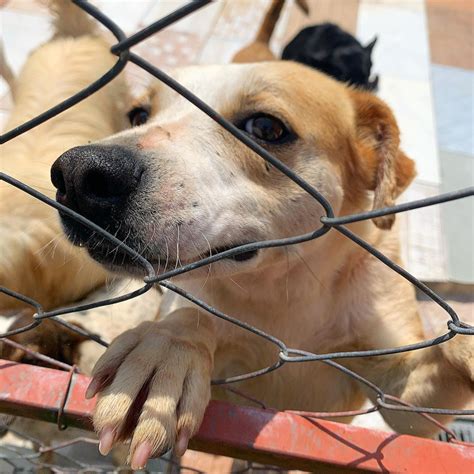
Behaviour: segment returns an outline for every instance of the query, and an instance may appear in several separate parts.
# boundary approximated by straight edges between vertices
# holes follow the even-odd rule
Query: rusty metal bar
[[[316,471],[324,468],[324,472],[457,472],[471,472],[474,465],[474,446],[446,443],[410,436],[367,429],[320,419],[311,418],[290,413],[233,405],[223,402],[211,401],[201,428],[191,443],[192,448],[210,453],[226,455],[289,468]],[[67,392],[70,376],[68,372],[0,360],[0,411],[16,415],[56,422],[59,411],[62,410],[62,421],[71,426],[91,429],[91,416],[96,400],[86,400],[84,394],[90,378],[74,373]],[[62,406],[65,390],[68,394]]]

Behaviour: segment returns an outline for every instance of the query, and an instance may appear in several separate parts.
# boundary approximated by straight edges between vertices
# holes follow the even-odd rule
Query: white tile
[[[374,72],[378,73],[383,77],[387,75],[394,77],[425,81],[429,79],[429,46],[426,17],[423,2],[409,0],[401,2],[387,2],[383,3],[363,0],[360,5],[358,14],[357,35],[362,44],[368,43],[378,34],[378,40],[373,53]]]
[[[417,278],[426,281],[446,281],[448,277],[446,249],[442,229],[440,206],[430,206],[406,212],[403,217],[405,227],[402,233],[402,254],[404,258],[404,267]],[[406,202],[427,198],[440,194],[439,186],[422,183],[415,181],[405,192],[399,201]]]
[[[128,0],[98,0],[100,1],[93,2],[102,12],[108,16],[127,34],[131,34],[137,31],[141,26],[141,22],[156,2],[153,0],[135,0],[132,2]]]
[[[48,15],[33,15],[19,12],[11,11],[7,9],[0,9],[0,23],[2,27],[2,38],[7,59],[15,73],[18,73],[24,63],[30,52],[48,39],[51,35],[50,19]]]
[[[436,140],[436,131],[431,86],[428,81],[419,81],[407,80],[386,76],[382,76],[379,83],[379,95],[392,109],[396,117],[401,133],[401,142],[403,150],[416,162],[417,170],[417,179],[424,182],[435,184],[440,184],[440,170],[438,152]]]
[[[444,237],[447,249],[449,280],[470,284],[474,284],[474,199],[468,197],[441,205],[441,213]],[[474,156],[447,152],[443,150],[441,154],[441,159],[443,183],[441,188],[442,192],[448,192],[474,186]]]
[[[474,71],[439,65],[432,65],[432,77],[438,141],[439,149],[470,155],[474,155]]]

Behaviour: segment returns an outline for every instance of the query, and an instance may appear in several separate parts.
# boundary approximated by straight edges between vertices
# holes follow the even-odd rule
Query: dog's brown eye
[[[137,107],[133,109],[128,113],[128,116],[130,123],[133,127],[139,126],[144,124],[148,121],[149,115],[149,111],[146,109],[142,107]]]
[[[291,136],[290,132],[282,121],[270,115],[258,115],[245,120],[244,127],[245,131],[256,138],[271,143],[276,143],[284,141]]]

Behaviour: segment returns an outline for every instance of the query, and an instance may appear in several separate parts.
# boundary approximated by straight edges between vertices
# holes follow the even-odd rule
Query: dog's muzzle
[[[52,182],[57,190],[56,197],[57,201],[96,223],[101,226],[110,228],[112,222],[121,220],[131,198],[138,190],[144,169],[133,155],[132,151],[120,146],[108,145],[92,145],[72,148],[59,157],[53,165],[51,171]]]

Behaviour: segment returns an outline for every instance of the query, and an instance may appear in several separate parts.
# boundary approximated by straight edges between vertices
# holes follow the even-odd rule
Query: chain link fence
[[[117,41],[110,49],[117,58],[115,65],[100,78],[80,92],[38,116],[3,134],[0,139],[1,144],[27,132],[76,104],[106,85],[122,72],[128,63],[133,63],[184,97],[241,142],[303,189],[323,207],[326,215],[322,218],[319,226],[311,232],[293,237],[245,244],[159,274],[155,272],[152,264],[136,251],[94,223],[36,190],[8,175],[0,172],[0,179],[89,228],[125,253],[141,266],[146,274],[141,288],[119,296],[85,304],[78,304],[46,312],[38,301],[4,287],[0,287],[1,292],[30,306],[35,312],[30,323],[22,327],[0,334],[3,342],[9,345],[19,345],[7,338],[34,329],[47,320],[63,326],[106,347],[107,343],[99,335],[93,334],[64,320],[60,316],[118,303],[135,298],[158,286],[174,292],[215,316],[254,334],[275,345],[279,354],[273,364],[255,371],[211,382],[264,407],[264,405],[232,387],[231,383],[257,377],[276,370],[287,364],[306,362],[319,362],[330,366],[363,384],[374,392],[376,401],[371,407],[358,411],[322,413],[293,412],[307,417],[318,418],[334,418],[359,415],[377,411],[381,409],[410,412],[428,419],[444,432],[447,440],[453,443],[459,442],[454,432],[434,419],[431,415],[474,415],[474,410],[461,410],[414,406],[383,391],[376,385],[335,360],[360,357],[374,357],[417,350],[444,343],[460,334],[474,336],[474,327],[461,320],[451,306],[439,295],[396,263],[392,261],[347,228],[348,224],[444,203],[474,196],[474,188],[464,189],[430,198],[342,217],[336,217],[330,204],[321,193],[238,128],[171,77],[129,49],[168,26],[208,4],[212,0],[194,0],[134,34],[127,37],[119,27],[98,9],[85,0],[71,0],[78,6],[94,18],[113,34]],[[284,341],[218,310],[171,282],[171,278],[211,264],[219,260],[262,249],[287,246],[316,239],[329,232],[338,232],[371,254],[377,259],[411,283],[446,312],[447,329],[443,335],[407,346],[384,349],[317,354],[287,346]],[[16,433],[39,447],[37,454],[21,454],[21,458],[31,463],[37,463],[42,454],[59,450],[66,446],[52,447],[44,446],[39,439],[32,439],[23,433]],[[18,346],[37,360],[54,367],[73,372],[77,369],[35,352],[23,346]],[[64,457],[70,467],[64,468],[81,472],[102,472],[103,466],[80,465],[77,460]],[[96,444],[95,440],[79,437],[65,444],[87,443]],[[168,463],[171,467],[175,461],[168,459]],[[240,472],[252,469],[249,465]]]

